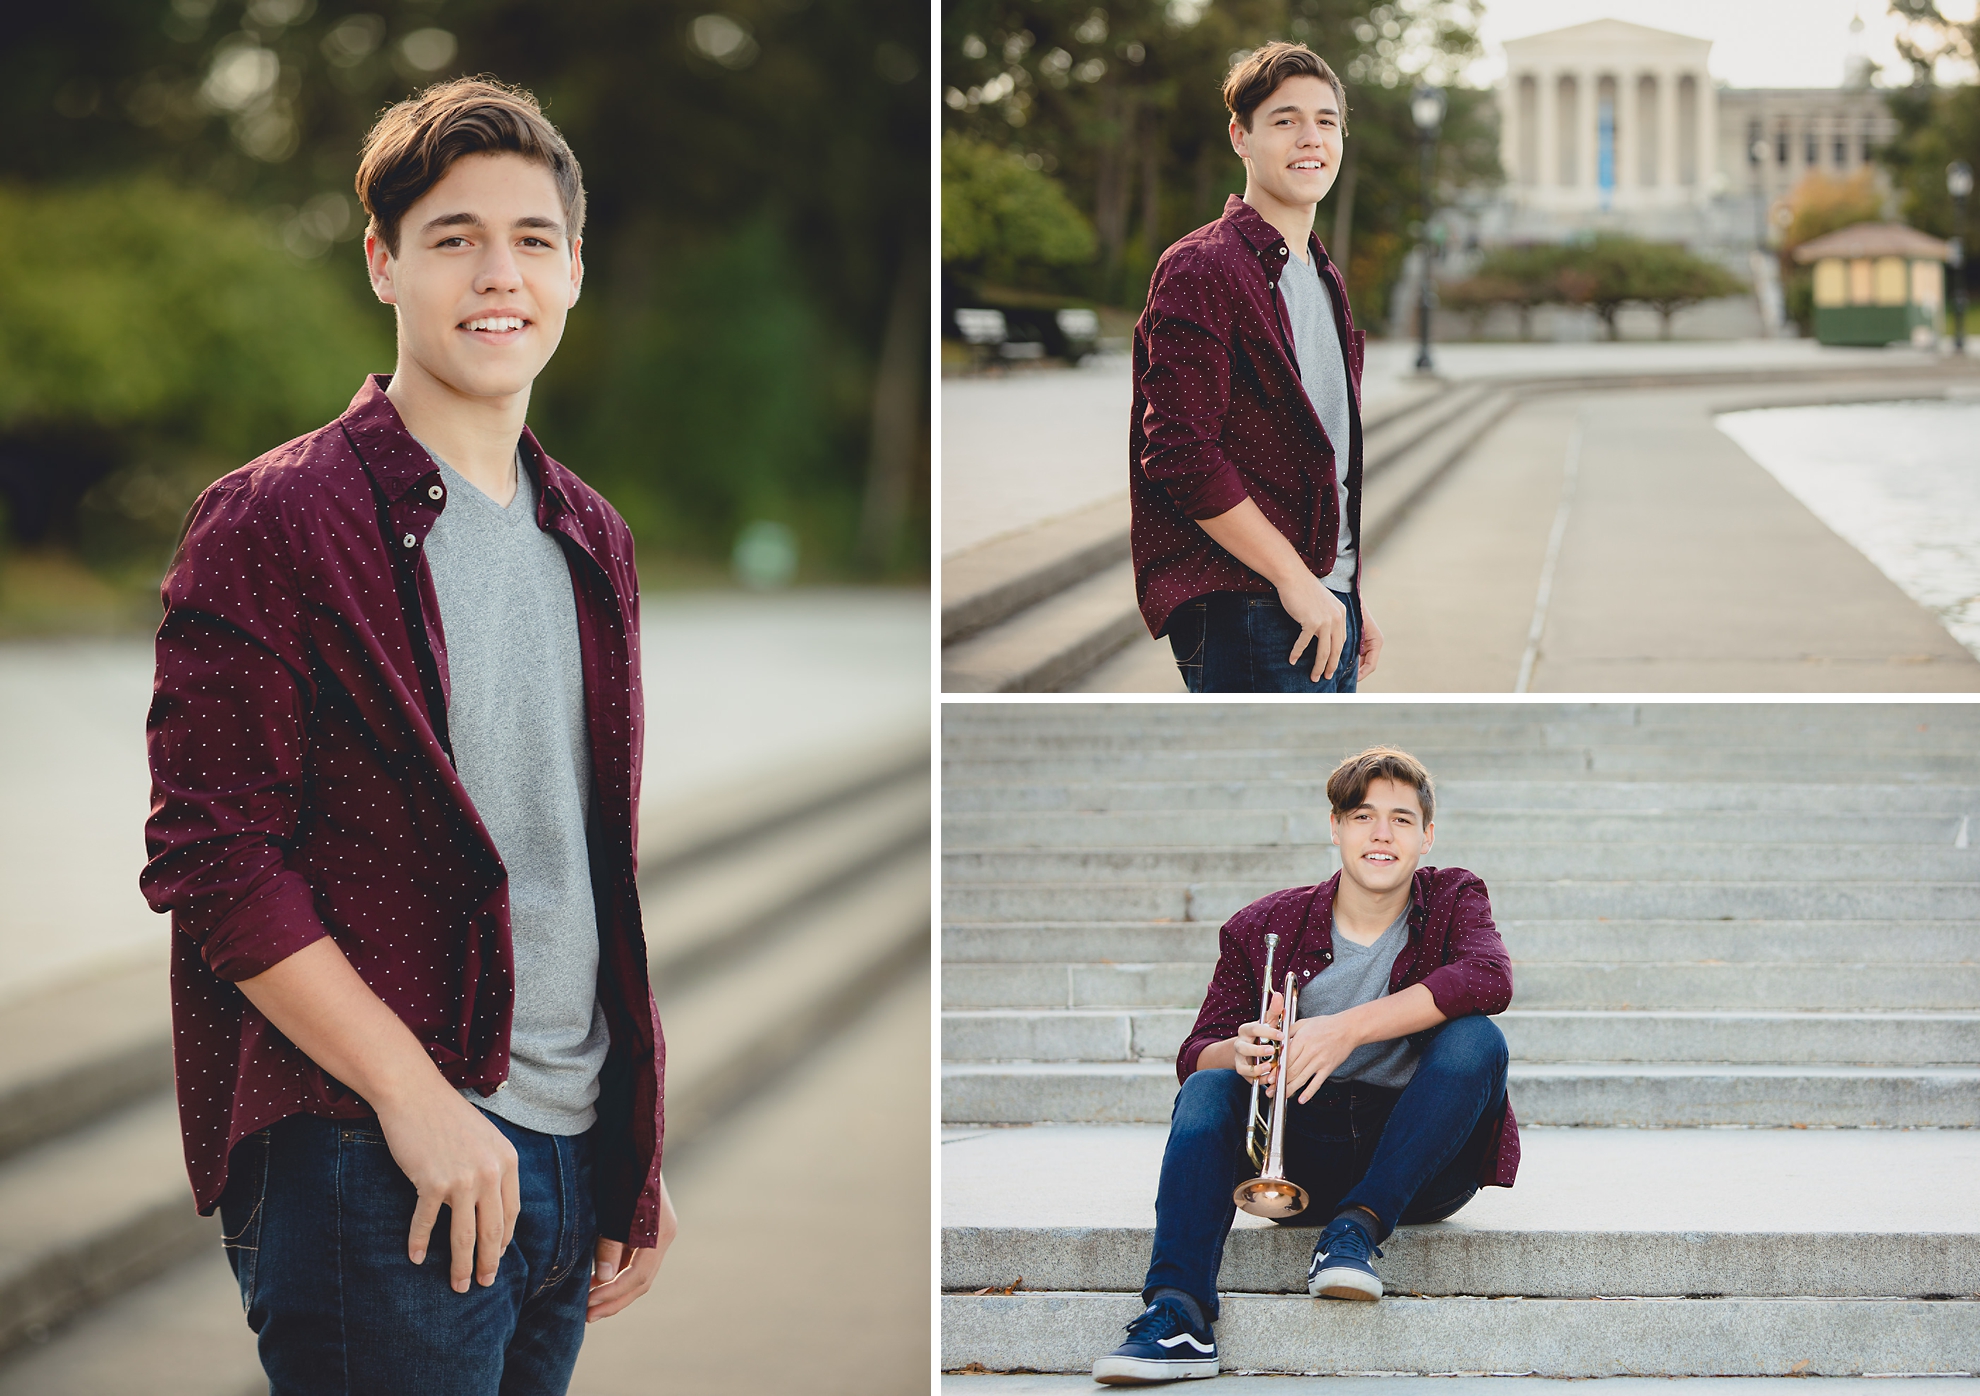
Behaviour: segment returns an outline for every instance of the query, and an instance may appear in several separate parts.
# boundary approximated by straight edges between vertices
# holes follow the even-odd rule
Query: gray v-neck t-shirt
[[[583,1134],[595,1122],[599,1072],[609,1048],[609,1028],[596,991],[600,957],[586,837],[591,777],[575,594],[563,547],[536,521],[537,485],[518,454],[516,493],[506,509],[436,456],[447,495],[424,546],[439,606],[449,673],[448,724],[456,768],[507,869],[515,979],[508,1079],[493,1097],[462,1090],[473,1104],[527,1128],[555,1135]]]
[[[1348,521],[1348,495],[1345,479],[1351,452],[1351,389],[1330,286],[1319,274],[1317,263],[1289,256],[1280,283],[1286,303],[1303,387],[1334,450],[1339,527],[1335,567],[1322,581],[1332,590],[1347,594],[1353,590],[1356,562],[1355,542]]]
[[[1407,941],[1407,910],[1372,943],[1364,947],[1342,935],[1336,921],[1332,934],[1333,962],[1299,989],[1299,1018],[1336,1014],[1388,995],[1393,964]],[[1367,1044],[1354,1049],[1328,1079],[1357,1081],[1399,1089],[1411,1080],[1420,1053],[1409,1037]]]

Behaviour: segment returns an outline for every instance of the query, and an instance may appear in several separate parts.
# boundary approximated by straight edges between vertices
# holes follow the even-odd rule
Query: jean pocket
[[[237,1280],[244,1314],[252,1310],[255,1299],[262,1228],[266,1205],[271,1143],[269,1131],[263,1130],[247,1137],[233,1151],[228,1182],[219,1203],[223,1252]]]

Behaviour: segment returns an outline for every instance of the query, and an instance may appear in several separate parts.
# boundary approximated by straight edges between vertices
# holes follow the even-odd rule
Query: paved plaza
[[[1916,577],[1920,554],[1952,555],[1935,537],[1859,550],[1830,507],[1821,513],[1716,424],[1717,415],[1758,407],[1913,395],[1945,402],[1949,392],[1929,352],[1836,349],[1798,341],[1438,345],[1439,372],[1453,382],[1575,379],[1572,390],[1529,393],[1422,496],[1366,563],[1365,598],[1388,643],[1368,692],[1511,692],[1522,680],[1534,692],[1969,691],[1980,689],[1980,663],[1947,627],[1963,613],[1965,558],[1932,585]],[[1124,516],[1129,366],[1119,355],[1069,371],[944,382],[943,557],[1113,498]],[[1085,692],[1180,692],[1167,643],[1138,638],[1078,681]],[[1364,396],[1372,414],[1426,391],[1412,371],[1414,345],[1371,344]],[[1710,374],[1778,373],[1782,381],[1712,386]],[[1919,429],[1955,433],[1971,414],[1939,412]],[[1886,517],[1930,519],[1930,501],[1905,500]],[[1904,487],[1888,468],[1858,489]],[[1850,368],[1875,365],[1877,381],[1847,379]],[[1921,374],[1912,389],[1889,371],[1913,367]],[[1686,384],[1645,385],[1686,374]]]

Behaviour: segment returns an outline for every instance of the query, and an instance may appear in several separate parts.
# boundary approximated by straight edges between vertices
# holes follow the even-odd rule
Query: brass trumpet
[[[1234,1204],[1248,1213],[1274,1219],[1292,1216],[1304,1210],[1309,1203],[1306,1191],[1283,1175],[1283,1133],[1284,1129],[1283,1088],[1270,1100],[1269,1119],[1260,1112],[1261,1081],[1252,1082],[1246,1152],[1259,1175],[1240,1184],[1233,1192]],[[1295,976],[1288,970],[1285,983],[1281,1022],[1283,1035],[1271,1063],[1276,1067],[1283,1063],[1285,1042],[1289,1039],[1295,1004]],[[1265,940],[1267,954],[1258,1022],[1266,1022],[1272,988],[1272,969],[1279,936],[1267,933]]]

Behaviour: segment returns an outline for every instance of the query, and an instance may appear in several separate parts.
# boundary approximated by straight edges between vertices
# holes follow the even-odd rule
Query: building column
[[[1576,117],[1579,129],[1578,184],[1590,193],[1589,205],[1594,206],[1599,203],[1599,75],[1591,70],[1583,70],[1577,74],[1578,96],[1580,107]]]
[[[1535,180],[1536,195],[1543,197],[1542,191],[1550,191],[1559,187],[1558,170],[1559,155],[1558,138],[1558,72],[1544,70],[1535,73],[1538,90],[1536,118],[1539,124],[1537,147],[1538,168]]]
[[[1612,80],[1615,90],[1612,114],[1613,149],[1616,207],[1624,206],[1628,196],[1625,192],[1636,188],[1638,159],[1634,149],[1636,116],[1634,110],[1634,82],[1619,69]]]
[[[1694,75],[1697,146],[1694,155],[1698,178],[1693,197],[1702,205],[1710,203],[1719,172],[1718,161],[1719,140],[1717,121],[1717,91],[1707,70],[1701,68]],[[1739,169],[1726,172],[1730,187],[1737,188],[1738,182],[1747,178],[1743,160]]]
[[[1661,69],[1655,76],[1658,87],[1657,115],[1659,128],[1658,151],[1658,182],[1661,202],[1677,202],[1679,187],[1677,151],[1678,133],[1677,105],[1678,101],[1677,74],[1670,69]]]
[[[1501,133],[1501,165],[1509,176],[1509,183],[1515,191],[1522,185],[1525,172],[1519,159],[1521,130],[1519,110],[1520,100],[1520,74],[1509,69],[1503,87]]]

